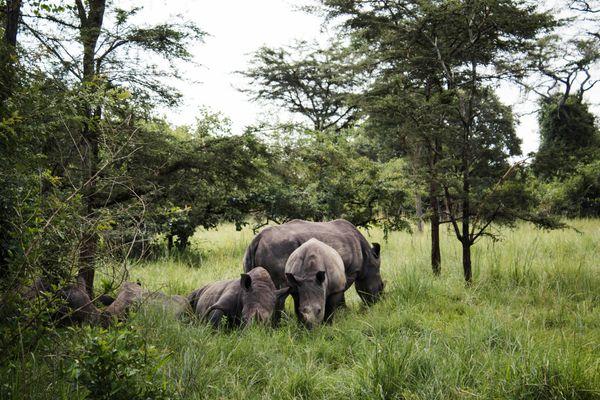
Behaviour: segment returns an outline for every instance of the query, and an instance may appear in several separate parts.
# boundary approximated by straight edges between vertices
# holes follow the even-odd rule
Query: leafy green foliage
[[[557,96],[541,101],[541,111],[539,116],[540,128],[540,146],[532,165],[533,170],[541,179],[565,178],[574,173],[579,163],[589,162],[596,158],[600,147],[600,134],[596,125],[594,116],[589,110],[588,106],[575,96],[570,96],[561,106]]]
[[[395,163],[383,164],[373,160],[361,152],[360,132],[346,130],[333,135],[329,132],[296,132],[298,139],[286,139],[270,144],[271,163],[251,194],[249,201],[255,204],[256,214],[259,220],[281,222],[297,218],[319,221],[345,218],[358,226],[367,227],[380,224],[390,230],[397,229],[404,229],[408,227],[402,207],[406,200],[406,190],[400,167]]]
[[[557,178],[541,184],[540,191],[544,197],[540,207],[548,213],[573,217],[596,217],[600,216],[600,156],[588,163],[579,163],[575,168],[573,173],[561,179]]]
[[[480,214],[482,194],[495,183],[508,169],[508,158],[520,153],[510,108],[501,105],[491,89],[491,84],[519,72],[510,67],[531,48],[538,35],[557,24],[548,12],[539,12],[535,5],[520,1],[500,1],[488,0],[443,2],[433,1],[370,2],[340,0],[322,0],[329,18],[336,18],[357,45],[358,51],[367,53],[370,61],[364,64],[378,73],[369,94],[377,100],[374,107],[365,99],[370,117],[379,118],[374,125],[383,130],[377,136],[393,135],[383,143],[395,142],[390,153],[404,152],[412,157],[414,170],[420,170],[429,187],[431,223],[439,226],[441,203],[445,203],[444,218],[451,223],[458,240],[462,242],[465,278],[469,282],[471,275],[470,247],[486,230],[498,213]],[[439,272],[439,246],[436,233],[432,238],[432,265],[435,273]],[[416,109],[430,109],[430,114],[416,113],[407,108],[411,103],[417,105]],[[385,113],[390,110],[401,110],[399,114]]]
[[[132,326],[117,326],[108,330],[87,326],[70,333],[79,336],[76,346],[71,350],[71,364],[67,371],[76,387],[77,391],[87,392],[86,397],[99,400],[107,399],[167,399],[171,398],[170,384],[157,374],[167,359],[166,355],[147,342],[139,328]]]

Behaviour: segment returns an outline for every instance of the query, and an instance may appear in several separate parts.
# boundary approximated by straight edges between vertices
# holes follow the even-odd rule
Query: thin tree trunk
[[[415,206],[417,221],[417,228],[420,233],[423,233],[424,229],[423,212],[422,199],[420,194],[416,192],[415,197]]]
[[[97,176],[99,161],[99,134],[97,123],[101,117],[101,108],[92,109],[91,105],[86,105],[84,111],[84,121],[81,133],[83,140],[84,152],[83,165],[85,186],[83,191],[86,214],[85,218],[89,220],[94,218]],[[97,73],[95,61],[95,54],[97,42],[102,28],[105,5],[105,0],[92,0],[88,2],[90,12],[87,12],[81,0],[75,0],[81,25],[80,32],[80,39],[83,46],[83,79],[84,89],[88,89],[95,82]],[[84,281],[88,295],[93,298],[94,275],[96,254],[98,246],[98,236],[93,223],[88,225],[84,232],[79,257],[79,278]]]
[[[440,217],[438,203],[436,184],[433,182],[430,183],[430,202],[431,214],[430,218],[431,226],[431,264],[434,275],[440,275],[441,271],[441,262],[440,239]]]
[[[463,259],[463,268],[464,278],[468,285],[472,280],[472,276],[471,253],[471,245],[470,240],[466,239],[462,241]]]
[[[92,120],[101,118],[99,109],[96,113],[86,110],[86,120],[82,133],[84,140],[84,165],[86,184],[83,191],[83,199],[86,211],[85,219],[89,221],[83,234],[82,245],[80,249],[79,266],[80,267],[79,276],[83,278],[88,295],[93,298],[94,273],[96,256],[98,245],[98,235],[94,226],[97,180],[99,157],[98,134]]]
[[[173,235],[171,234],[170,233],[167,237],[167,246],[169,255],[171,255],[174,243],[173,239]]]
[[[79,255],[79,263],[78,282],[85,284],[85,289],[89,296],[93,299],[93,288],[95,273],[95,262],[97,247],[97,238],[95,234],[89,232],[85,232],[83,237]]]
[[[7,0],[4,11],[5,15],[5,19],[3,40],[0,57],[1,82],[0,83],[0,98],[2,113],[6,110],[5,103],[13,92],[15,80],[15,70],[14,65],[16,62],[17,52],[16,54],[17,38],[22,0]]]
[[[465,129],[465,137],[466,137],[463,151],[462,170],[463,187],[461,211],[462,215],[462,240],[461,240],[463,248],[463,269],[465,281],[470,285],[472,276],[471,269],[471,254],[470,250],[472,244],[470,234],[470,179],[468,167],[468,160],[469,154],[468,141],[469,133],[468,129]]]
[[[439,189],[437,179],[437,164],[439,156],[441,153],[441,145],[437,137],[434,141],[434,149],[430,157],[429,170],[429,191],[430,211],[431,233],[431,263],[433,274],[437,276],[441,275],[441,261],[440,238],[440,206],[438,196]]]

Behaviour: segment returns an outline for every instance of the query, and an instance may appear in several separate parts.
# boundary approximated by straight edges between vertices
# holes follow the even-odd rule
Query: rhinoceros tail
[[[256,265],[255,264],[255,256],[260,240],[260,234],[255,236],[251,242],[246,250],[243,261],[244,272],[248,272],[253,269]]]

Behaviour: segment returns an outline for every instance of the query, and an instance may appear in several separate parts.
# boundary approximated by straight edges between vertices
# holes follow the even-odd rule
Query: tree
[[[305,42],[299,42],[294,47],[274,49],[263,47],[255,53],[249,70],[242,73],[250,82],[251,87],[245,91],[252,95],[254,100],[269,101],[274,103],[294,114],[301,115],[311,122],[313,130],[318,131],[343,129],[352,125],[356,117],[356,108],[347,101],[354,88],[358,83],[358,78],[348,59],[350,55],[340,46],[335,44],[326,49],[320,49]]]
[[[586,163],[581,163],[576,166],[572,174],[541,183],[539,190],[543,199],[539,207],[546,212],[556,215],[562,215],[573,218],[598,218],[600,215],[600,153],[594,159]]]
[[[269,175],[264,180],[272,183],[263,190],[252,194],[259,220],[281,222],[296,218],[315,220],[346,218],[358,226],[382,225],[386,231],[408,228],[404,218],[405,186],[399,183],[398,171],[391,172],[391,165],[382,164],[372,152],[361,152],[360,143],[366,135],[362,130],[354,128],[359,118],[359,105],[353,100],[364,79],[356,65],[361,57],[336,42],[324,50],[302,42],[284,49],[261,48],[254,56],[251,69],[242,73],[250,80],[251,87],[247,91],[257,100],[271,102],[294,114],[303,117],[311,123],[308,129],[273,126],[269,129],[291,136],[288,141],[275,138]]]
[[[95,259],[98,243],[97,225],[95,219],[105,201],[98,197],[104,183],[101,169],[106,153],[103,148],[110,123],[122,117],[116,114],[106,115],[106,98],[112,93],[123,101],[130,97],[132,102],[142,105],[157,99],[171,103],[176,101],[178,94],[160,82],[160,78],[174,74],[141,60],[142,54],[148,52],[170,59],[189,60],[190,55],[186,47],[190,41],[200,39],[204,33],[192,24],[168,23],[143,28],[131,24],[131,17],[140,9],[126,10],[115,7],[103,0],[92,0],[86,3],[76,0],[72,4],[56,9],[46,7],[41,10],[24,9],[22,23],[26,33],[36,40],[44,54],[51,54],[50,61],[41,65],[54,73],[64,76],[65,82],[79,91],[77,137],[73,138],[79,157],[79,167],[76,171],[64,169],[58,173],[68,175],[82,186],[82,205],[81,212],[82,221],[88,221],[84,224],[79,257],[79,276],[92,298]],[[65,43],[75,37],[81,51],[77,52]],[[33,54],[37,48],[31,48]],[[132,191],[129,198],[135,196]]]
[[[21,12],[22,0],[6,0],[3,5],[3,33],[2,44],[0,48],[0,117],[3,117],[6,111],[6,107],[5,103],[11,95],[16,80],[15,65],[17,58],[17,46],[18,24]]]
[[[381,146],[379,155],[382,159],[406,157],[409,161],[407,172],[413,179],[417,208],[420,202],[420,192],[427,193],[429,204],[428,211],[431,229],[431,262],[433,273],[438,276],[441,271],[440,226],[443,222],[440,199],[442,195],[439,176],[442,172],[440,162],[444,156],[444,136],[450,132],[445,122],[450,111],[443,97],[428,87],[418,87],[419,83],[405,78],[401,72],[388,71],[376,80],[359,100],[360,107],[367,114],[366,130]]]
[[[18,26],[18,21],[20,13],[21,1],[8,1],[0,3],[0,5],[3,9],[2,28],[3,28],[2,41],[0,45],[0,121],[4,121],[7,116],[7,110],[6,101],[10,98],[16,77],[15,67]],[[0,185],[2,187],[0,211],[0,225],[4,227],[9,226],[11,222],[11,213],[10,208],[11,200],[14,195],[14,191],[10,190],[10,182],[2,178]],[[3,228],[3,232],[0,236],[0,278],[5,277],[8,272],[8,260],[11,248],[14,244],[7,229]],[[9,163],[2,165],[2,169],[9,168]],[[8,161],[5,157],[3,160]]]
[[[406,183],[403,178],[401,167],[393,163],[381,163],[364,154],[360,133],[355,130],[342,130],[334,137],[328,132],[298,131],[297,127],[291,132],[283,129],[277,135],[273,134],[267,139],[268,149],[268,165],[257,178],[256,183],[244,200],[261,226],[271,221],[282,223],[296,218],[317,221],[345,218],[360,227],[382,226],[385,232],[407,228],[403,206],[406,201]]]
[[[148,195],[155,215],[164,225],[158,231],[166,233],[169,241],[177,235],[177,247],[184,251],[197,227],[212,228],[223,222],[234,222],[239,229],[246,224],[246,218],[250,211],[241,199],[249,192],[255,189],[255,185],[267,158],[265,145],[249,132],[242,135],[219,135],[219,132],[229,131],[229,122],[217,114],[205,112],[197,120],[195,130],[181,129],[171,134],[169,147],[160,141],[152,145],[148,155],[140,153],[131,165],[133,171],[147,170],[147,174],[137,192],[144,193],[144,187],[152,190]],[[159,126],[156,133],[167,137],[170,130]],[[163,210],[173,210],[175,206],[176,213],[167,212],[167,219]]]
[[[555,177],[564,178],[574,173],[578,164],[590,162],[596,157],[600,146],[600,134],[595,122],[595,118],[589,110],[587,105],[577,96],[569,96],[564,102],[558,99],[562,94],[550,98],[541,100],[541,109],[539,117],[540,131],[540,146],[535,156],[532,166],[533,170],[538,177],[548,180]]]
[[[323,0],[330,17],[344,17],[343,26],[352,32],[356,32],[390,57],[381,58],[384,67],[397,67],[408,61],[407,76],[419,78],[422,88],[434,87],[454,110],[447,127],[453,132],[447,144],[451,150],[444,154],[443,162],[449,164],[448,172],[438,178],[443,189],[446,213],[463,248],[463,269],[465,280],[470,283],[472,277],[471,246],[484,234],[499,212],[483,215],[479,214],[473,200],[485,188],[490,188],[490,181],[481,180],[476,169],[481,164],[503,168],[502,164],[488,157],[502,154],[502,159],[514,152],[514,147],[507,147],[509,137],[505,121],[497,125],[482,119],[482,114],[490,114],[490,110],[501,110],[491,98],[486,84],[507,76],[511,71],[506,68],[511,59],[524,53],[539,33],[553,26],[553,19],[547,14],[537,12],[534,6],[518,1],[469,0],[452,2],[418,1],[377,1]],[[482,149],[481,144],[494,145],[491,153]],[[415,68],[417,63],[424,68]],[[493,107],[485,110],[480,107]]]
[[[593,77],[592,73],[600,60],[600,42],[597,38],[583,37],[565,39],[559,34],[552,34],[538,40],[529,52],[521,68],[535,71],[534,79],[530,81],[523,79],[516,80],[527,89],[534,92],[547,102],[554,100],[560,109],[569,99],[582,102],[585,94],[594,88],[599,80]]]

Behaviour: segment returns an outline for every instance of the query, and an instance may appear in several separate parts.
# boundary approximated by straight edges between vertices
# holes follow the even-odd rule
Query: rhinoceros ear
[[[252,283],[252,279],[250,275],[243,273],[241,275],[240,283],[241,287],[245,290],[249,290],[251,287]]]
[[[373,247],[372,248],[372,252],[375,258],[379,258],[380,256],[380,249],[381,247],[379,243],[374,242],[373,244],[372,242]]]
[[[300,282],[296,279],[292,273],[286,273],[286,278],[289,286],[293,288],[295,288],[301,286],[301,282]]]
[[[322,284],[324,282],[326,274],[325,275],[325,271],[318,271],[316,274],[316,280],[318,284]]]

